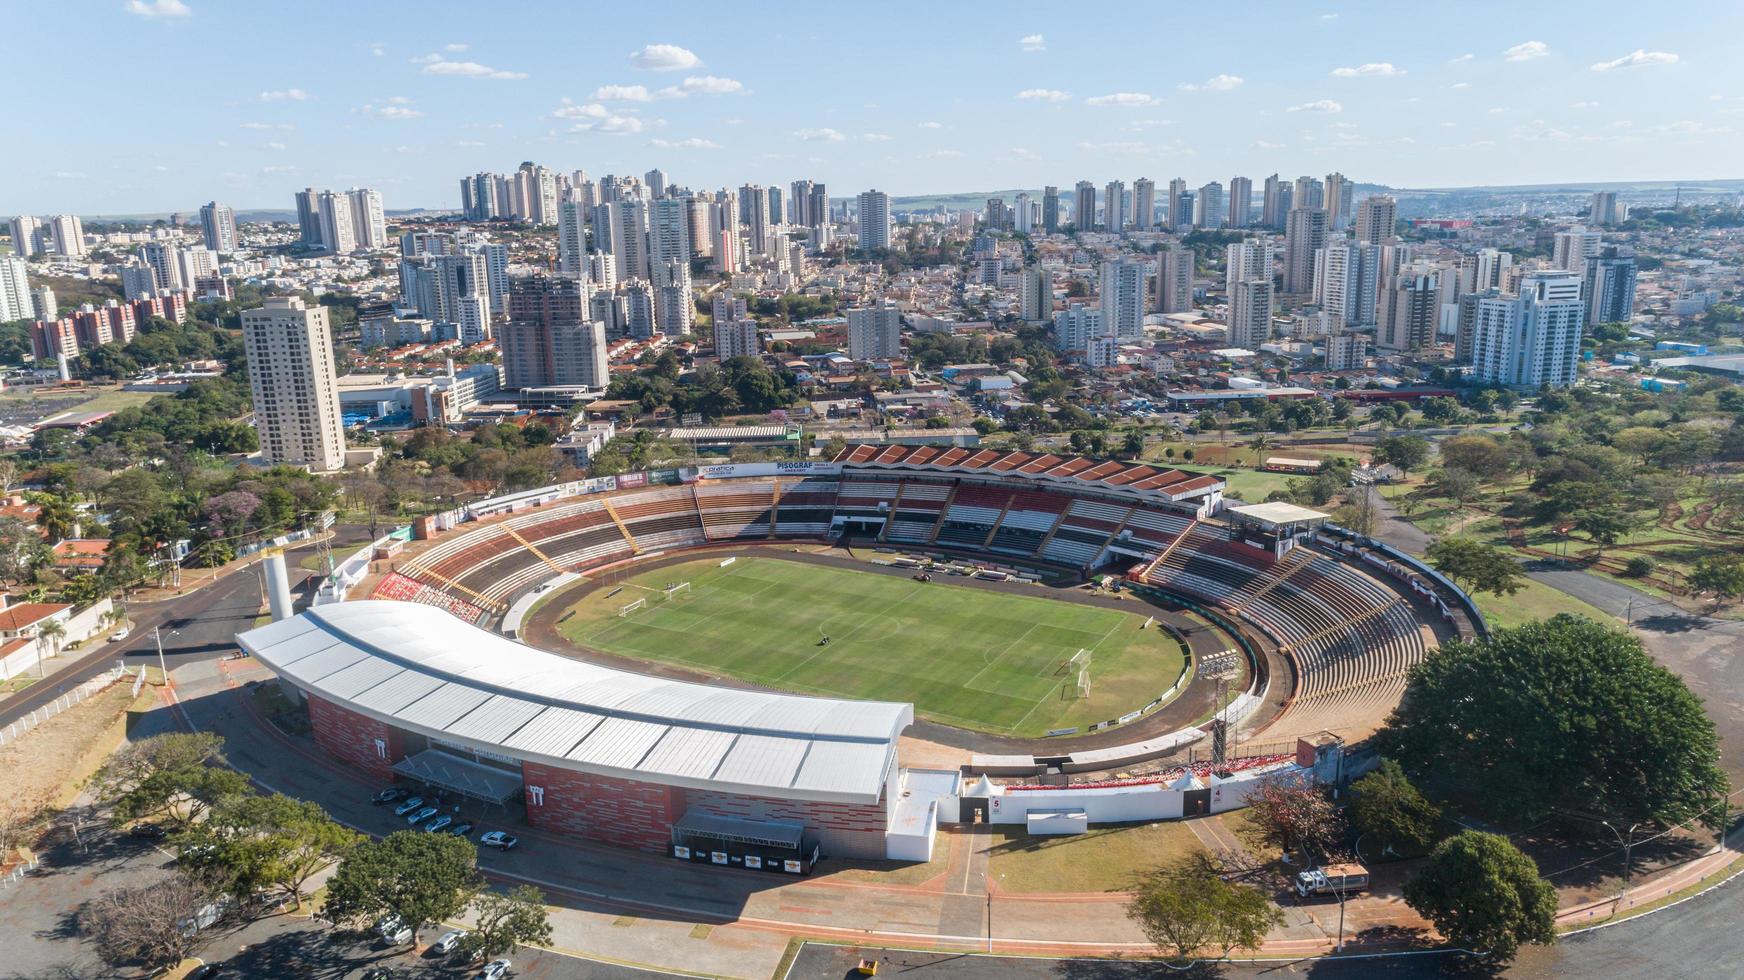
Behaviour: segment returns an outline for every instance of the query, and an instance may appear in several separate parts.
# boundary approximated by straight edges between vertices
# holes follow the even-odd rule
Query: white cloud
[[[1471,53],[1465,53],[1448,60],[1448,64],[1462,64],[1475,60],[1475,55]]]
[[[443,50],[452,53],[457,53],[467,51],[471,45],[464,43],[450,43],[443,46]]]
[[[289,124],[282,123],[276,124],[260,122],[246,122],[239,125],[239,128],[254,130],[289,130],[295,128]]]
[[[1596,101],[1579,101],[1571,104],[1570,108],[1577,109],[1591,109],[1600,107],[1600,103]]]
[[[815,129],[803,129],[795,131],[793,135],[800,140],[807,141],[841,142],[847,139],[846,135],[832,128],[819,128]]]
[[[263,175],[281,174],[295,172],[298,168],[294,165],[268,165],[260,168]]]
[[[1343,106],[1335,101],[1328,99],[1323,99],[1287,107],[1287,112],[1308,112],[1337,113],[1342,112]]]
[[[1092,106],[1105,106],[1109,105],[1126,106],[1146,106],[1155,104],[1157,100],[1149,94],[1134,92],[1117,92],[1111,94],[1086,98],[1085,103]]]
[[[386,50],[386,44],[379,42],[374,42],[369,45],[371,51],[374,56],[379,57],[385,56]]]
[[[1335,12],[1330,13],[1319,14],[1318,19],[1322,21],[1333,21],[1339,18],[1339,14]]]
[[[1242,77],[1230,74],[1219,74],[1209,78],[1202,83],[1184,83],[1179,86],[1183,91],[1227,91],[1232,90],[1242,85],[1245,81]]]
[[[668,44],[650,44],[639,50],[630,54],[629,59],[634,66],[647,70],[660,71],[674,71],[685,70],[701,66],[703,61],[693,52],[680,46]]]
[[[647,88],[642,85],[603,85],[596,89],[591,97],[596,100],[609,101],[629,101],[644,102],[651,101],[653,97]]]
[[[129,13],[148,18],[180,18],[192,16],[192,9],[179,0],[133,0],[128,0],[123,9]]]
[[[918,124],[918,128],[933,130],[943,129],[945,125],[936,121],[924,121]]]
[[[1365,63],[1354,67],[1340,67],[1333,69],[1330,74],[1334,77],[1346,78],[1367,76],[1384,77],[1394,77],[1407,73],[1388,62]]]
[[[614,135],[628,135],[642,132],[644,128],[643,121],[632,117],[613,115],[595,125],[580,124],[572,128],[585,130],[590,129],[603,133]]]
[[[688,149],[692,150],[703,149],[720,149],[719,145],[710,140],[703,138],[690,138],[679,140],[669,140],[656,138],[649,141],[650,146],[663,149]]]
[[[1511,62],[1521,62],[1535,59],[1549,54],[1549,46],[1544,42],[1532,40],[1512,46],[1503,52],[1504,59]]]
[[[276,151],[282,151],[287,148],[286,144],[279,142],[268,142],[262,145],[266,149]]]
[[[921,155],[921,159],[949,159],[960,158],[966,155],[962,151],[951,149],[942,149],[926,153]]]
[[[1263,150],[1275,150],[1284,148],[1284,144],[1264,140],[1260,140],[1255,143],[1255,148]]]
[[[409,107],[408,100],[397,98],[387,100],[387,104],[380,106],[366,104],[361,108],[364,113],[388,120],[409,120],[419,118],[424,114],[420,111]]]
[[[277,101],[303,101],[309,98],[308,92],[297,88],[263,91],[257,94],[257,100],[266,102]]]
[[[1071,95],[1061,90],[1041,88],[1033,88],[1018,92],[1016,98],[1022,100],[1042,101],[1052,103],[1061,103],[1069,100]]]
[[[1009,156],[1014,159],[1020,160],[1033,161],[1041,159],[1039,155],[1026,148],[1020,147],[1013,147],[1007,151]]]
[[[859,137],[862,141],[873,142],[886,142],[890,141],[894,138],[891,134],[869,132],[863,134]]]
[[[1174,125],[1174,121],[1165,119],[1149,119],[1147,120],[1139,120],[1128,123],[1124,128],[1128,131],[1137,132]]]
[[[564,99],[558,108],[552,114],[554,118],[565,119],[601,119],[613,114],[603,106],[596,103],[578,104],[568,99]]]
[[[525,79],[528,73],[496,69],[476,62],[464,61],[449,61],[433,55],[423,59],[424,66],[422,70],[425,74],[460,77],[511,80]]]
[[[742,94],[746,91],[744,85],[739,81],[731,78],[706,75],[704,76],[688,76],[682,82],[680,87],[685,93],[704,95]]]
[[[554,118],[574,121],[569,132],[597,132],[616,135],[623,135],[641,132],[646,127],[642,121],[632,116],[619,114],[596,102],[579,104],[565,98],[552,114]]]
[[[1590,66],[1592,71],[1601,72],[1623,69],[1672,64],[1679,62],[1680,58],[1676,53],[1638,49],[1630,53],[1610,61],[1596,63]]]
[[[1045,51],[1044,35],[1038,33],[1022,37],[1019,42],[1021,50],[1025,52],[1040,52]]]
[[[1448,87],[1454,90],[1463,90],[1471,87],[1469,82],[1457,82]]]

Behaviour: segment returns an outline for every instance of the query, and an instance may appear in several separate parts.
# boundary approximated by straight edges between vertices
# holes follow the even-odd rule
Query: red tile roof
[[[1058,480],[1069,478],[1114,489],[1132,489],[1158,494],[1174,500],[1189,500],[1222,488],[1225,482],[1214,477],[1146,465],[1054,455],[984,449],[976,450],[953,448],[940,451],[937,447],[850,445],[835,457],[836,462],[854,465],[973,470],[1002,475],[1017,473],[1028,477]]]

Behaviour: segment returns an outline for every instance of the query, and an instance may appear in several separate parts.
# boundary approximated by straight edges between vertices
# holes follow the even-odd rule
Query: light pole
[[[1345,915],[1345,887],[1347,875],[1347,868],[1341,869],[1338,894],[1339,902],[1339,915],[1338,936],[1334,952],[1337,953],[1342,952]]]
[[[1619,910],[1628,891],[1632,876],[1632,858],[1633,834],[1645,821],[1637,822],[1629,827],[1626,836],[1607,820],[1600,820],[1601,824],[1613,833],[1625,853],[1625,865],[1622,884],[1617,901]]]
[[[168,686],[168,678],[160,627],[154,624],[153,631],[157,655],[160,662],[160,671],[164,684]],[[179,631],[171,630],[171,636],[178,635]]]

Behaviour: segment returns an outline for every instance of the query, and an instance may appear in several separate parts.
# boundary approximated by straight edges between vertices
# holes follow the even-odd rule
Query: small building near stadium
[[[322,605],[237,636],[241,648],[274,671],[289,695],[306,702],[316,744],[358,771],[383,780],[403,777],[512,810],[524,807],[528,824],[554,833],[669,854],[680,859],[791,873],[807,871],[820,856],[926,861],[941,817],[955,821],[957,775],[901,769],[896,752],[899,734],[914,721],[910,704],[829,699],[711,686],[628,672],[544,652],[463,622],[441,609],[410,602],[365,600]]]

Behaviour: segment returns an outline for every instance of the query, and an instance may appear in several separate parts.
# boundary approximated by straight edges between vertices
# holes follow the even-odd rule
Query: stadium
[[[317,744],[361,771],[383,779],[406,778],[492,803],[540,828],[696,861],[802,874],[822,857],[928,861],[938,825],[974,820],[1026,824],[1032,834],[1076,833],[1096,823],[1176,818],[1237,808],[1261,778],[1287,771],[1322,780],[1339,777],[1344,744],[1367,736],[1399,700],[1407,671],[1438,643],[1484,629],[1467,596],[1429,568],[1291,504],[1225,501],[1222,480],[1170,469],[1061,455],[917,446],[849,446],[832,461],[715,465],[595,478],[496,498],[421,520],[349,557],[322,586],[314,606],[238,637],[306,705]],[[912,752],[933,767],[902,765]]]

